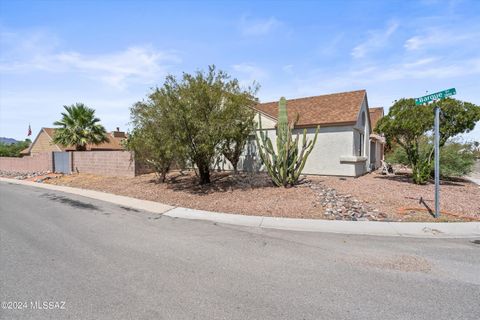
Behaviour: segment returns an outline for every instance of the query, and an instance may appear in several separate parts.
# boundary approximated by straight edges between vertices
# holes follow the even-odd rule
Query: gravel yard
[[[240,174],[236,176],[229,173],[213,173],[211,185],[199,186],[193,173],[189,172],[182,175],[175,171],[169,175],[167,184],[156,183],[155,175],[151,174],[131,178],[98,176],[86,174],[77,174],[44,180],[49,183],[97,190],[149,200],[157,201],[171,205],[214,211],[240,214],[300,218],[334,219],[338,220],[411,221],[465,221],[480,220],[480,187],[467,181],[443,182],[441,186],[441,207],[443,214],[440,219],[434,219],[426,207],[433,208],[434,185],[430,184],[423,186],[414,185],[406,175],[386,176],[374,173],[357,178],[349,178],[318,176],[307,176],[300,185],[292,188],[276,188],[266,175]],[[424,199],[424,204],[419,203],[420,196]]]

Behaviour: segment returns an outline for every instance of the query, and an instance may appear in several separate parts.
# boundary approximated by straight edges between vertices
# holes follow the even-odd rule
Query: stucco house
[[[302,134],[304,129],[307,129],[307,139],[313,139],[316,128],[319,124],[320,130],[316,144],[306,163],[303,173],[307,174],[324,175],[349,176],[356,177],[378,168],[383,157],[384,140],[382,136],[372,132],[372,128],[383,115],[383,108],[369,109],[366,90],[354,91],[287,100],[288,121],[292,121],[298,116],[298,122],[293,132]],[[275,135],[278,113],[278,101],[273,102],[261,103],[256,106],[257,117],[275,146]],[[238,169],[250,171],[261,169],[256,149],[255,139],[253,134],[240,161]]]
[[[20,153],[24,156],[45,152],[62,151],[74,151],[76,146],[63,146],[53,143],[53,137],[55,132],[55,128],[47,128],[43,127],[40,131],[30,146],[26,149]],[[109,141],[98,145],[87,145],[87,151],[106,151],[123,150],[125,149],[122,144],[122,140],[127,138],[126,134],[118,129],[107,134]]]

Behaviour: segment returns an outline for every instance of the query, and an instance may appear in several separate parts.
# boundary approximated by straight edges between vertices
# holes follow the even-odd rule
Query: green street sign
[[[456,90],[455,88],[451,88],[443,91],[427,95],[422,97],[416,98],[415,99],[415,103],[416,105],[420,105],[431,101],[444,99],[448,97],[456,94]]]

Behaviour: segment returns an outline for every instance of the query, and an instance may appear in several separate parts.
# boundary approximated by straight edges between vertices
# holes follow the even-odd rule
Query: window
[[[357,156],[363,156],[364,148],[363,149],[364,141],[364,134],[360,133],[359,134],[359,143],[358,152]]]

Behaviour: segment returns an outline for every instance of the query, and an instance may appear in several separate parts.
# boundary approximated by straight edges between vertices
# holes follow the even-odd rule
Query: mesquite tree
[[[471,103],[458,100],[456,99],[448,98],[426,106],[416,106],[414,99],[400,99],[389,109],[389,113],[378,122],[377,127],[377,131],[384,134],[388,142],[397,144],[405,150],[412,171],[414,184],[425,184],[431,176],[433,165],[433,160],[434,148],[433,143],[425,141],[425,135],[433,130],[434,122],[434,107],[439,106],[442,112],[440,124],[440,148],[451,138],[461,133],[467,132],[474,129],[475,125],[480,119],[480,107]]]
[[[192,164],[200,179],[200,184],[209,183],[211,166],[221,153],[225,153],[235,167],[236,150],[242,150],[246,139],[244,132],[249,130],[250,112],[247,108],[254,105],[257,101],[255,97],[256,87],[241,88],[238,81],[229,77],[225,72],[216,70],[214,66],[210,66],[207,73],[199,71],[194,74],[184,73],[180,80],[170,74],[161,88],[157,88],[149,97],[155,110],[151,111],[158,116],[148,131],[152,132],[159,128],[169,136],[168,141],[172,143],[172,149],[181,150],[179,159],[186,163]],[[135,116],[136,110],[132,110]],[[232,157],[229,156],[232,149]]]
[[[286,187],[295,185],[298,181],[302,172],[308,157],[315,145],[318,136],[319,126],[317,126],[313,140],[307,140],[307,129],[303,131],[301,148],[299,148],[299,134],[297,133],[295,138],[293,138],[293,130],[299,118],[288,124],[286,101],[283,96],[279,103],[279,108],[276,138],[276,149],[271,140],[261,126],[261,120],[259,120],[259,129],[256,138],[259,154],[262,161],[266,168],[269,175],[274,183],[278,186],[282,186]]]
[[[178,146],[173,138],[166,122],[167,118],[162,114],[162,110],[159,106],[161,103],[161,98],[154,93],[148,97],[147,101],[136,102],[131,109],[131,116],[133,127],[132,133],[129,136],[125,144],[128,150],[134,151],[135,158],[147,164],[158,176],[160,182],[165,182],[166,176],[173,164],[177,164],[181,163],[184,156],[182,148]]]
[[[252,133],[255,128],[255,123],[254,121],[255,113],[251,107],[256,102],[252,99],[246,100],[241,97],[241,101],[238,103],[234,103],[226,107],[225,116],[222,121],[225,128],[222,141],[220,145],[220,151],[225,158],[231,162],[235,175],[238,171],[238,163],[243,152],[248,138]],[[250,103],[250,105],[242,105],[246,103]]]

